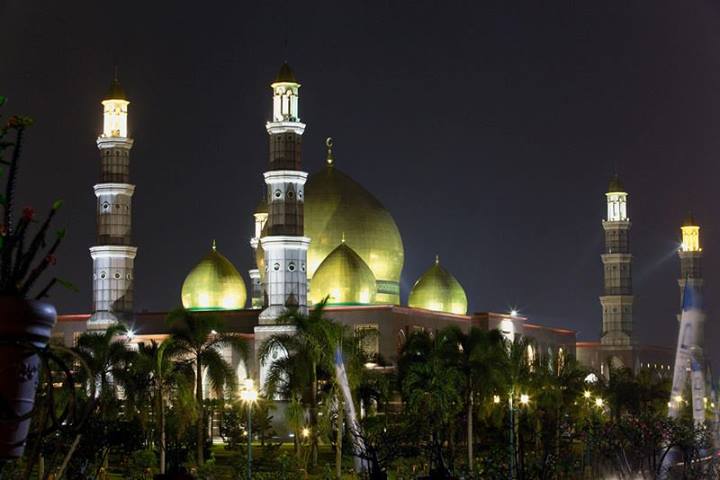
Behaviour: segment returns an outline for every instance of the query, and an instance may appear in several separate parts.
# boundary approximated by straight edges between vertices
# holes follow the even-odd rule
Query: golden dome
[[[377,281],[377,293],[375,303],[399,304],[399,283],[404,261],[404,251],[401,236],[394,219],[378,200],[351,178],[337,169],[330,156],[327,166],[320,171],[310,176],[305,188],[304,224],[306,236],[311,238],[308,254],[308,277],[312,278],[321,263],[336,247],[338,242],[343,236],[351,247],[369,267]]]
[[[457,314],[467,314],[467,298],[464,289],[454,276],[441,266],[437,257],[435,262],[415,283],[410,293],[408,303],[410,307]]]
[[[320,303],[327,296],[329,304],[339,305],[358,304],[373,304],[376,293],[376,283],[374,275],[368,266],[355,251],[343,242],[332,251],[322,262],[314,274],[310,283],[310,304]]]
[[[230,261],[217,251],[214,241],[212,250],[195,266],[185,279],[182,288],[182,303],[184,308],[192,310],[233,310],[245,308],[247,295],[246,286],[242,277]]]

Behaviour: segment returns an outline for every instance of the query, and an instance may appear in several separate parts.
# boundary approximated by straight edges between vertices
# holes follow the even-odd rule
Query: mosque
[[[178,294],[185,309],[222,315],[229,329],[242,335],[256,348],[269,336],[288,329],[276,320],[288,307],[306,311],[327,297],[326,315],[356,330],[377,332],[364,347],[381,362],[392,365],[408,334],[418,330],[435,331],[450,325],[499,330],[510,340],[523,335],[534,339],[527,356],[544,361],[571,355],[603,375],[608,364],[671,372],[673,349],[638,344],[633,337],[633,302],[628,195],[618,177],[612,179],[607,194],[608,214],[602,225],[605,233],[604,270],[604,291],[600,299],[603,317],[601,342],[577,342],[574,329],[543,327],[516,313],[468,312],[467,292],[437,256],[413,285],[406,305],[401,302],[399,284],[404,263],[403,238],[391,214],[371,192],[337,168],[331,139],[327,138],[327,158],[322,170],[308,175],[301,162],[304,127],[299,115],[300,85],[288,64],[283,64],[271,85],[273,113],[266,126],[269,137],[268,169],[262,174],[267,192],[247,220],[254,223],[254,236],[248,240],[257,263],[245,278],[214,244],[187,275]],[[132,241],[132,198],[135,187],[130,181],[130,153],[134,142],[128,133],[128,99],[116,77],[103,101],[103,131],[97,139],[101,160],[100,182],[95,185],[97,225],[96,245],[90,248],[92,261],[93,309],[89,314],[61,315],[55,330],[56,340],[71,346],[80,332],[101,329],[122,321],[133,328],[133,342],[159,340],[167,336],[166,312],[136,312],[133,307],[134,264],[138,248]],[[699,229],[693,219],[683,227],[682,277],[701,284]],[[253,356],[247,362],[230,352],[225,352],[240,378],[252,377],[263,383],[264,369]]]

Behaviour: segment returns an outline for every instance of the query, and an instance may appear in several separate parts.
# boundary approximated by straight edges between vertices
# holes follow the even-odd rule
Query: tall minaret
[[[603,345],[614,346],[630,346],[632,342],[633,320],[633,305],[634,299],[632,287],[632,272],[631,268],[632,256],[630,252],[630,231],[631,223],[628,217],[628,195],[616,174],[610,182],[609,188],[606,194],[607,202],[607,219],[602,222],[605,235],[605,247],[604,252],[601,256],[604,269],[604,292],[600,299],[603,312],[603,328],[601,340]]]
[[[305,127],[300,121],[298,110],[298,93],[300,86],[289,66],[285,62],[271,86],[273,93],[273,119],[266,124],[270,142],[269,168],[264,174],[267,191],[268,214],[260,244],[264,252],[266,307],[260,315],[260,324],[271,324],[288,307],[294,307],[302,311],[307,310],[307,276],[306,272],[307,250],[311,239],[304,236],[304,187],[308,173],[301,171],[301,157],[302,137]]]
[[[701,266],[702,250],[700,243],[700,227],[695,220],[691,213],[681,226],[682,243],[678,253],[680,260],[680,277],[678,281],[680,288],[680,296],[681,306],[683,303],[683,294],[686,282],[694,288],[696,292],[702,292],[703,284],[703,279]]]
[[[135,186],[129,183],[129,156],[134,140],[128,136],[127,119],[129,102],[119,83],[116,73],[110,88],[103,100],[103,133],[96,139],[101,156],[100,181],[94,187],[97,204],[96,214],[97,220],[97,231],[96,246],[90,247],[90,253],[93,260],[93,313],[87,326],[92,329],[101,329],[119,321],[130,321],[133,310],[134,259],[138,248],[131,245],[131,204]]]

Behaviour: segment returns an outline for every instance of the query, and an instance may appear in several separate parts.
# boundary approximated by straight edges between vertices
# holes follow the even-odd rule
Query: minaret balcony
[[[117,195],[121,195],[132,196],[134,193],[135,185],[124,183],[102,183],[94,185],[94,190],[96,197],[104,196]]]
[[[131,149],[133,145],[134,141],[132,138],[126,137],[111,137],[101,136],[97,138],[96,143],[99,149],[107,149],[116,148]]]
[[[272,135],[285,133],[290,132],[295,133],[299,135],[303,135],[306,125],[299,121],[284,120],[280,121],[267,122],[266,127],[267,132]]]

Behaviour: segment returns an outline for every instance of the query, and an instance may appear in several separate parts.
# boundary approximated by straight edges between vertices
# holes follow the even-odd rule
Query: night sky
[[[310,173],[324,167],[324,138],[334,136],[337,166],[367,188],[392,212],[404,239],[406,259],[402,280],[403,302],[415,279],[431,264],[436,253],[467,290],[471,311],[506,311],[515,306],[535,322],[578,329],[578,339],[598,339],[600,328],[602,218],[605,213],[604,192],[616,167],[630,195],[636,302],[636,329],[638,340],[673,345],[676,331],[679,226],[690,208],[702,227],[710,348],[720,333],[713,321],[720,306],[720,223],[716,185],[720,172],[720,4],[716,1],[498,2],[151,2],[71,2],[0,0],[0,94],[9,97],[3,114],[22,113],[34,117],[20,178],[21,204],[43,209],[58,197],[66,201],[58,223],[69,229],[55,272],[79,286],[80,293],[55,290],[52,298],[62,313],[87,312],[91,301],[91,261],[88,250],[95,238],[95,200],[92,187],[99,177],[99,153],[94,142],[101,129],[100,100],[110,84],[114,62],[130,99],[131,168],[134,184],[134,239],[139,248],[136,264],[136,305],[139,310],[166,310],[179,305],[181,281],[217,238],[218,247],[244,274],[251,265],[252,212],[262,192],[268,145],[264,124],[271,112],[270,82],[286,58],[301,82],[300,116],[308,124],[304,138],[304,165]]]

